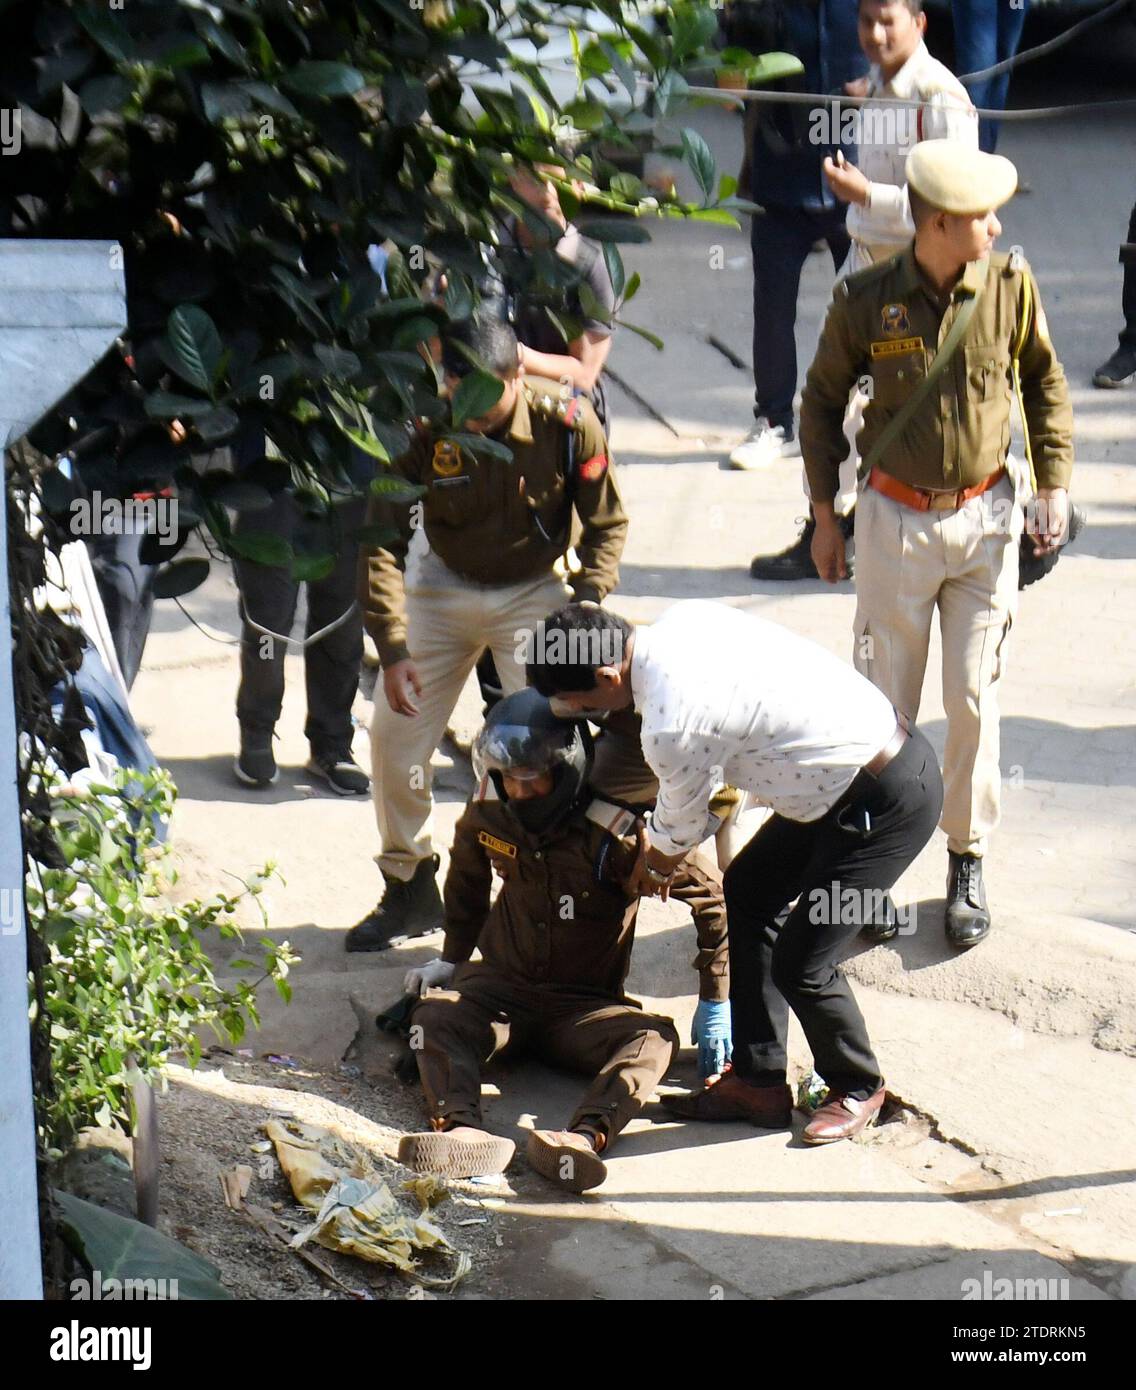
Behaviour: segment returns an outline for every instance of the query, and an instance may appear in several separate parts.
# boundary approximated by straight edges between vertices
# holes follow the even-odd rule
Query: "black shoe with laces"
[[[945,922],[946,937],[951,945],[960,949],[970,948],[984,939],[992,928],[983,882],[981,857],[970,853],[958,854],[950,851]]]
[[[755,557],[751,563],[750,574],[753,579],[787,582],[820,578],[810,554],[815,527],[815,519],[811,513],[803,521],[803,529],[795,542],[785,550],[773,555]],[[854,522],[854,511],[838,519],[846,539],[852,538]],[[852,561],[848,558],[846,564],[849,579],[854,574]]]
[[[1107,389],[1119,388],[1133,381],[1136,376],[1136,348],[1121,345],[1106,362],[1096,369],[1092,379],[1095,386]]]
[[[404,881],[385,875],[386,885],[383,897],[374,909],[348,932],[344,946],[348,952],[381,951],[404,940],[427,934],[442,927],[444,914],[442,901],[435,878],[440,862],[436,854],[418,864],[411,879]]]
[[[370,779],[355,762],[349,751],[335,751],[317,752],[314,748],[307,764],[307,770],[326,781],[330,788],[339,795],[367,795],[370,790]]]

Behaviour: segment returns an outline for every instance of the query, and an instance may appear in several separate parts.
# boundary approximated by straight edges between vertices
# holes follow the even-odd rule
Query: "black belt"
[[[910,726],[906,716],[896,710],[897,728],[885,744],[860,770],[878,779],[883,771],[899,752],[908,739]]]

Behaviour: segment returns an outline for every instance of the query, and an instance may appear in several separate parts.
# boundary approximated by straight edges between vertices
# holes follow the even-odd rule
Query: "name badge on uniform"
[[[909,337],[895,340],[876,340],[871,343],[871,359],[886,358],[924,350],[924,343],[922,337]]]
[[[440,440],[435,443],[432,462],[433,472],[442,477],[453,477],[461,472],[462,464],[460,449],[450,440]]]
[[[512,859],[517,857],[517,846],[494,836],[483,830],[478,832],[478,842],[488,849]]]

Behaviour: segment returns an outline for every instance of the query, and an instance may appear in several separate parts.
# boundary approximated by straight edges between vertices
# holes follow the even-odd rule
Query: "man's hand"
[[[838,154],[839,163],[831,157],[826,157],[823,163],[823,170],[832,193],[843,202],[863,205],[867,203],[870,185],[868,180],[856,166],[849,164]]]
[[[698,1047],[699,1076],[704,1080],[720,1075],[732,1055],[731,1009],[728,1001],[714,1002],[700,999],[693,1018],[690,1042]]]
[[[439,958],[435,958],[407,972],[404,978],[403,993],[423,996],[429,988],[443,988],[450,982],[455,970],[455,965]]]
[[[637,835],[637,855],[626,886],[627,893],[632,896],[658,896],[665,902],[669,896],[670,878],[684,855],[668,856],[650,846],[645,826],[640,824]],[[648,867],[668,876],[665,882],[661,882],[648,873]]]
[[[1069,502],[1067,490],[1063,488],[1045,487],[1037,489],[1036,503],[1027,507],[1027,530],[1031,536],[1035,552],[1040,555],[1050,553],[1059,548],[1064,541],[1068,531],[1069,517]]]
[[[839,580],[847,578],[846,547],[845,537],[831,505],[827,507],[814,506],[815,528],[810,549],[813,562],[820,577],[827,583],[834,584]]]
[[[416,666],[411,659],[406,658],[383,670],[383,688],[389,706],[393,712],[414,717],[419,712],[412,695],[422,697],[422,688]]]

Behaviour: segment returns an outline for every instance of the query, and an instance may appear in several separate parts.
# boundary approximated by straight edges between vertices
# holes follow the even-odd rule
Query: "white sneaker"
[[[784,426],[773,427],[767,420],[763,419],[756,422],[745,438],[729,455],[728,465],[730,469],[749,471],[763,468],[783,458],[800,456],[800,448],[795,438],[786,440]]]

